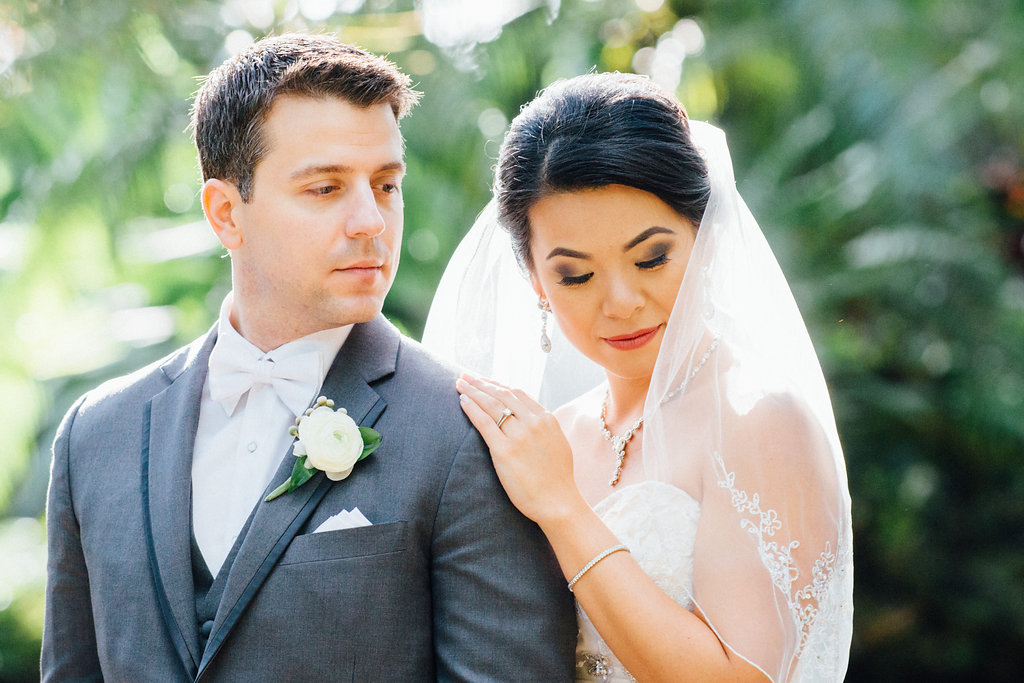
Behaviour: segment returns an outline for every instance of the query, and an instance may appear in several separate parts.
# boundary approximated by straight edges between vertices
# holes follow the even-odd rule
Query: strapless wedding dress
[[[687,493],[671,485],[654,481],[646,481],[618,489],[594,506],[595,511],[621,542],[628,546],[635,560],[663,591],[679,604],[692,610],[693,553],[701,505]],[[579,632],[576,654],[576,681],[631,681],[635,680],[610,651],[583,610],[577,605]]]

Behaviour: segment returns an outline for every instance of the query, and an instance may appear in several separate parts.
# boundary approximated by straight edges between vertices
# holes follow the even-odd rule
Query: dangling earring
[[[540,298],[538,302],[538,307],[541,311],[541,329],[540,344],[541,350],[545,353],[549,353],[552,347],[551,340],[547,332],[548,322],[548,315],[551,311],[548,300],[544,298]]]

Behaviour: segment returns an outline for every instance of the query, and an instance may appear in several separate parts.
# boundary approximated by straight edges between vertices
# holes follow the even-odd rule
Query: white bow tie
[[[221,354],[216,346],[210,356],[208,380],[211,398],[224,406],[229,415],[233,414],[241,398],[251,389],[261,384],[271,385],[281,400],[295,416],[300,415],[307,409],[316,390],[320,375],[320,354],[314,351],[299,354],[277,361],[266,359],[258,360],[225,350]]]

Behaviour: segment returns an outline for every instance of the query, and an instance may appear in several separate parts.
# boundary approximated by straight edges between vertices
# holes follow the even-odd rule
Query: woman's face
[[[696,238],[696,228],[655,195],[629,186],[612,185],[599,188],[550,195],[537,202],[528,212],[531,226],[532,284],[539,295],[548,299],[560,328],[574,346],[613,375],[632,380],[651,377],[665,329]]]

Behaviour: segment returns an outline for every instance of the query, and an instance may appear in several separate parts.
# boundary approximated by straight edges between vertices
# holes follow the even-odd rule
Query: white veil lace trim
[[[827,390],[815,352],[787,283],[761,231],[736,189],[724,133],[706,123],[690,122],[691,136],[707,161],[711,177],[711,195],[662,344],[645,405],[643,460],[645,478],[665,482],[684,490],[702,504],[694,553],[693,601],[724,644],[778,681],[839,681],[845,675],[852,632],[852,534],[846,472]],[[494,207],[489,204],[453,256],[435,297],[424,336],[426,346],[472,371],[526,390],[551,409],[583,393],[605,379],[600,369],[573,349],[556,330],[550,357],[540,352],[538,300],[515,261],[507,233],[498,227]]]

